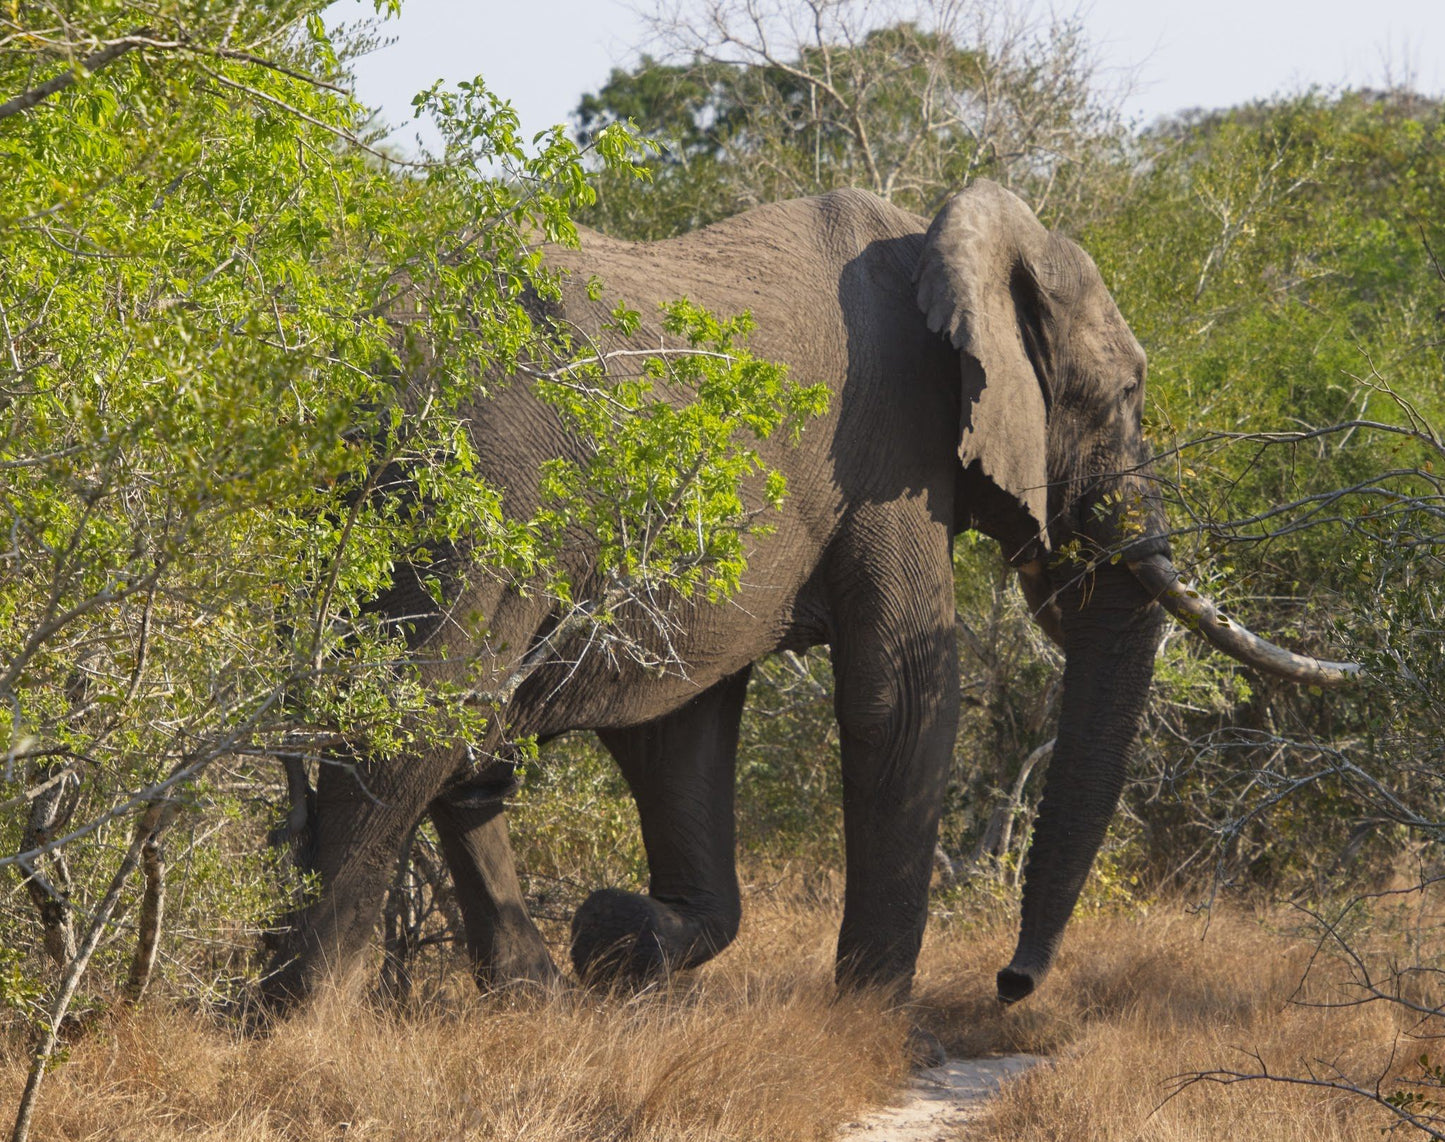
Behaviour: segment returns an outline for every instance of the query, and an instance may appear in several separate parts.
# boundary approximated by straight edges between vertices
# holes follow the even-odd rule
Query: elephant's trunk
[[[1359,673],[1358,664],[1320,660],[1280,648],[1224,616],[1182,578],[1165,553],[1130,558],[1125,566],[1104,565],[1057,596],[1047,592],[1048,580],[1041,565],[1025,565],[1019,575],[1037,619],[1065,647],[1066,663],[1059,728],[1025,869],[1020,941],[1012,961],[997,976],[999,999],[1010,1003],[1030,995],[1048,970],[1121,793],[1130,752],[1147,696],[1165,610],[1237,659],[1272,674],[1315,685],[1338,685]]]
[[[1059,728],[1024,873],[1021,935],[1013,960],[997,976],[999,999],[1010,1003],[1030,995],[1048,970],[1122,791],[1129,756],[1151,682],[1154,658],[1164,617],[1136,578],[1120,566],[1100,567],[1086,583],[1069,588],[1060,600],[1066,662]]]

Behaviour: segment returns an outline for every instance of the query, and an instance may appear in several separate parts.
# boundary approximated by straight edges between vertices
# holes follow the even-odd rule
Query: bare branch
[[[129,52],[152,44],[149,29],[141,28],[128,36],[109,43],[78,62],[67,71],[0,104],[0,120],[30,109],[51,96],[70,87],[80,78],[82,72],[93,74]]]

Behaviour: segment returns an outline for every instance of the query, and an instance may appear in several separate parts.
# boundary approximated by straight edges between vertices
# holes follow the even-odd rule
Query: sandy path
[[[984,1059],[952,1059],[939,1067],[920,1072],[910,1082],[901,1105],[881,1109],[856,1122],[846,1124],[837,1136],[838,1142],[957,1142],[964,1127],[978,1118],[986,1101],[1004,1082],[1044,1060],[1029,1054]]]

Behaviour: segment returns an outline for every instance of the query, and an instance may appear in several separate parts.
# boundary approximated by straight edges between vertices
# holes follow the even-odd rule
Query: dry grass
[[[1277,1075],[1333,1074],[1334,1067],[1369,1084],[1377,1077],[1394,1074],[1420,1051],[1404,1033],[1407,1023],[1385,1004],[1330,1011],[1293,1002],[1313,945],[1275,933],[1255,916],[1219,913],[1208,923],[1178,907],[1160,907],[1145,916],[1101,916],[1074,923],[1058,965],[1040,993],[1016,1009],[1003,1010],[978,996],[1009,943],[991,936],[996,955],[980,964],[972,953],[964,970],[950,978],[946,969],[950,941],[940,941],[927,951],[920,998],[935,1014],[936,1028],[951,1051],[966,1054],[1024,1051],[1047,1055],[1052,1060],[1008,1087],[970,1137],[1005,1142],[1216,1142],[1226,1138],[1259,1142],[1376,1142],[1393,1117],[1353,1095],[1272,1083],[1182,1085],[1178,1076],[1219,1068],[1258,1071],[1257,1053]],[[1300,999],[1341,998],[1339,974],[1318,962]]]
[[[418,1012],[398,1019],[335,995],[261,1040],[218,1031],[212,1022],[175,1011],[145,1011],[94,1031],[47,1080],[32,1136],[37,1140],[108,1139],[152,1142],[179,1137],[247,1142],[334,1139],[524,1139],[533,1142],[591,1139],[826,1139],[836,1124],[896,1088],[906,1072],[899,1052],[906,1021],[866,997],[835,1003],[830,972],[836,913],[780,898],[756,902],[743,946],[663,993],[601,997],[568,993],[546,1002],[484,1001],[459,974]],[[0,1065],[0,1106],[14,1106],[22,1086],[22,1045],[11,1042]]]
[[[789,884],[752,895],[740,945],[668,991],[636,996],[564,995],[541,1004],[477,999],[457,974],[418,1011],[400,1019],[334,996],[264,1039],[244,1039],[200,1017],[156,1009],[108,1022],[80,1042],[47,1082],[32,1137],[42,1140],[211,1138],[239,1142],[329,1139],[748,1140],[824,1139],[867,1104],[885,1101],[905,1076],[899,1050],[905,1019],[865,997],[834,1001],[830,966],[838,906],[836,886]],[[1287,1004],[1307,951],[1244,917],[1218,917],[1202,943],[1200,921],[1162,906],[1145,917],[1087,917],[1073,926],[1062,962],[1039,996],[1005,1013],[992,1000],[992,976],[1010,944],[1007,925],[931,930],[918,991],[924,1019],[956,1053],[1041,1052],[1055,1060],[1011,1086],[975,1136],[1009,1140],[1378,1139],[1382,1117],[1346,1099],[1275,1086],[1195,1087],[1165,1103],[1171,1074],[1242,1060],[1236,1048],[1257,1049],[1284,1071],[1320,1056],[1378,1070],[1388,1056],[1397,1028],[1383,1007],[1321,1014]],[[23,1080],[23,1044],[11,1041],[0,1058],[0,1105],[13,1106]]]

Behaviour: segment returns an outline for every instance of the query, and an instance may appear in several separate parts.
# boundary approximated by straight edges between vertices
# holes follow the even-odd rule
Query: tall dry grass
[[[221,1139],[250,1142],[328,1139],[669,1140],[819,1140],[902,1086],[905,1016],[868,997],[834,998],[830,968],[840,899],[835,881],[792,879],[752,890],[740,943],[714,963],[660,990],[639,995],[564,994],[545,1001],[513,1002],[475,997],[463,972],[453,970],[416,1011],[399,1017],[337,994],[263,1038],[246,1038],[208,1019],[161,1006],[104,1021],[78,1042],[47,1082],[33,1136],[38,1139]],[[1167,1101],[1171,1075],[1239,1060],[1238,1048],[1257,1050],[1282,1070],[1321,1056],[1368,1069],[1383,1065],[1399,1030],[1384,1007],[1325,1013],[1288,1004],[1309,949],[1244,916],[1216,916],[1208,933],[1180,908],[1157,907],[1145,916],[1085,916],[1072,927],[1059,967],[1038,996],[1005,1012],[992,1000],[992,974],[1009,951],[1010,924],[950,923],[930,929],[918,989],[919,1015],[957,1054],[1038,1051],[1052,1060],[1008,1088],[972,1136],[1000,1140],[1378,1139],[1381,1114],[1352,1100],[1276,1087],[1192,1088]],[[13,1106],[23,1082],[25,1044],[11,1039],[0,1056],[0,1105]]]
[[[949,952],[959,941],[938,940],[926,951],[920,997],[950,1051],[966,1054],[1021,1051],[1046,1055],[1050,1061],[1006,1088],[970,1136],[982,1142],[1213,1142],[1238,1139],[1254,1142],[1377,1142],[1394,1117],[1357,1096],[1276,1083],[1185,1083],[1182,1077],[1223,1068],[1256,1073],[1264,1062],[1276,1075],[1392,1080],[1419,1054],[1419,1026],[1385,1003],[1331,1010],[1311,1004],[1349,998],[1341,970],[1317,958],[1301,990],[1314,943],[1276,930],[1266,919],[1242,912],[1221,912],[1207,920],[1180,907],[1157,906],[1144,915],[1093,916],[1071,926],[1059,963],[1040,992],[1017,1008],[1004,1010],[980,995],[1009,941],[999,941],[993,959],[967,955],[965,967],[949,975]]]
[[[181,1137],[242,1142],[471,1139],[570,1142],[577,1140],[826,1139],[838,1122],[885,1097],[906,1075],[900,1051],[906,1020],[869,997],[836,1002],[830,978],[836,913],[785,893],[754,903],[741,945],[712,965],[651,993],[601,996],[572,992],[540,1002],[480,998],[459,970],[410,1014],[396,1017],[346,995],[329,996],[264,1038],[247,1038],[198,1016],[156,1008],[106,1022],[72,1047],[67,1061],[48,1078],[32,1133],[36,1140],[107,1139],[154,1142]],[[14,1107],[24,1080],[24,1044],[11,1041],[0,1063],[0,1106]]]

